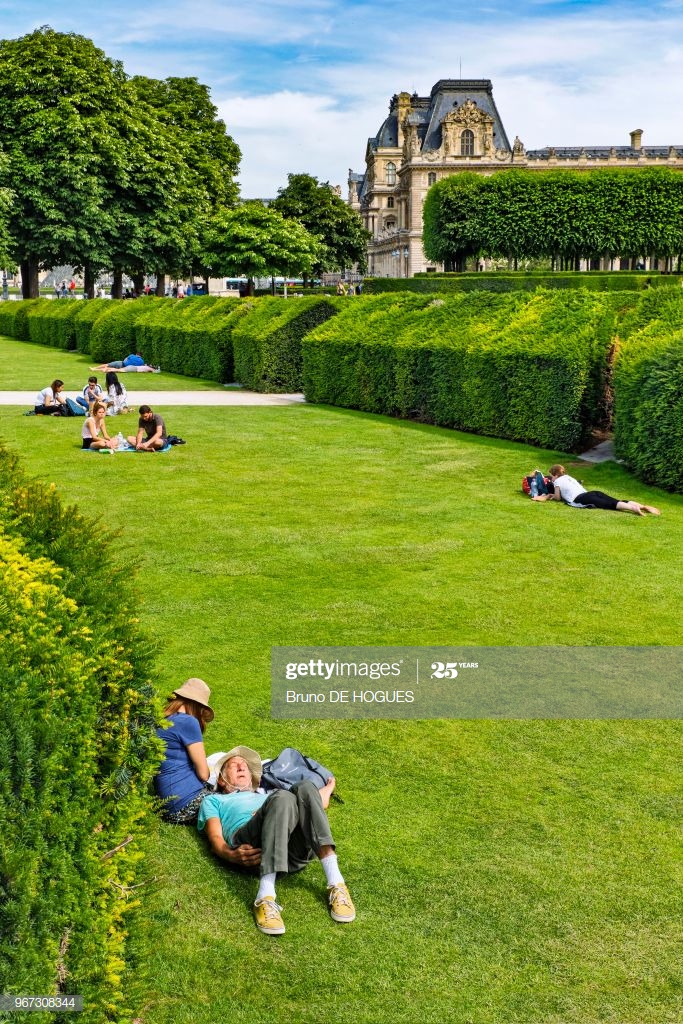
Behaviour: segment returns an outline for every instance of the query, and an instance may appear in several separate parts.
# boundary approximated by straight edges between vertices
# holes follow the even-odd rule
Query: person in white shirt
[[[654,515],[660,515],[660,511],[655,507],[641,504],[635,501],[617,499],[599,490],[587,491],[579,481],[567,474],[564,466],[557,464],[550,468],[549,474],[554,486],[554,492],[550,494],[539,495],[532,499],[536,501],[546,501],[550,500],[563,501],[569,504],[588,506],[608,510],[625,511],[641,516],[647,513]]]
[[[36,415],[66,415],[66,399],[63,394],[64,382],[59,379],[55,379],[50,386],[43,389],[37,393],[34,404],[34,410]]]

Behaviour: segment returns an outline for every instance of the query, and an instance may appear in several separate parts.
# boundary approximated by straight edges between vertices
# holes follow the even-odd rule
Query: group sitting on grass
[[[255,750],[239,745],[223,755],[217,763],[217,790],[209,785],[210,772],[202,734],[215,715],[209,704],[210,690],[203,680],[192,678],[175,691],[165,710],[168,727],[156,730],[167,748],[156,778],[156,793],[165,803],[164,816],[170,823],[196,823],[200,831],[205,831],[212,852],[232,866],[259,870],[259,884],[253,909],[256,927],[266,935],[281,935],[285,930],[275,889],[277,875],[299,872],[317,857],[324,871],[330,915],[336,923],[351,923],[355,918],[355,909],[340,869],[326,811],[336,782],[332,776],[320,790],[310,781],[300,782],[290,789],[266,793],[260,789],[262,762]]]
[[[587,491],[579,481],[567,474],[564,466],[557,464],[550,468],[549,475],[553,485],[553,492],[546,494],[539,494],[532,500],[545,502],[550,500],[561,501],[573,506],[591,507],[600,509],[622,511],[642,516],[647,513],[658,516],[661,512],[657,508],[631,500],[618,499],[598,490]]]

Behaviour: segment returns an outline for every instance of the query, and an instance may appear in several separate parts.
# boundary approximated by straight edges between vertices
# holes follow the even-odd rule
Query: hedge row
[[[645,481],[683,494],[683,295],[670,296],[644,296],[638,306],[625,318],[614,372],[614,436],[615,452],[635,474]]]
[[[54,489],[26,479],[13,456],[0,447],[0,718],[0,960],[10,969],[5,982],[16,993],[83,994],[90,1024],[128,1018],[135,979],[125,973],[131,922],[131,887],[140,881],[140,841],[149,827],[147,787],[160,755],[154,730],[159,711],[151,687],[152,651],[135,622],[137,598],[129,583],[130,567],[118,559],[118,548],[98,525],[62,505]],[[131,835],[134,841],[105,858]]]
[[[601,272],[571,272],[553,273],[547,272],[515,273],[488,272],[467,274],[440,274],[426,273],[410,278],[367,278],[364,282],[364,293],[377,294],[385,292],[410,291],[421,294],[454,293],[477,291],[487,291],[497,293],[534,290],[540,287],[548,289],[574,289],[579,288],[595,291],[632,291],[649,288],[681,287],[682,278],[677,275],[659,275],[655,273]]]
[[[234,378],[232,343],[232,330],[248,309],[239,298],[213,300],[209,297],[182,301],[163,300],[136,323],[136,346],[150,363],[162,366],[166,371],[226,383],[232,382]]]
[[[335,297],[297,298],[285,303],[280,298],[263,298],[256,301],[234,329],[233,338],[236,379],[243,385],[256,391],[284,393],[298,392],[302,386],[302,340],[306,334],[335,315],[343,306]]]
[[[347,302],[339,315],[307,336],[303,341],[304,389],[308,400],[417,419],[441,425],[572,452],[586,441],[594,427],[605,420],[604,387],[616,317],[615,304],[609,297],[584,292],[558,293],[538,291],[534,294],[493,295],[483,292],[434,299],[407,294]]]
[[[33,299],[35,300],[4,301],[0,303],[0,334],[20,340],[28,341],[28,314],[32,308],[47,300]]]

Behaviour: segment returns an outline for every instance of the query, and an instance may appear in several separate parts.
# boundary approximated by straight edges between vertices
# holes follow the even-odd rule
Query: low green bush
[[[29,311],[42,300],[35,299],[31,300],[11,300],[0,302],[0,334],[20,340],[28,340],[28,325],[27,318]]]
[[[247,310],[239,298],[208,297],[160,305],[138,322],[136,330],[136,344],[146,355],[147,359],[167,371],[188,376],[228,383],[233,380],[232,330]]]
[[[614,435],[615,453],[644,481],[683,494],[683,295],[676,295],[650,294],[643,296],[640,303],[624,317],[614,373]]]
[[[111,306],[112,299],[91,299],[78,304],[78,309],[74,322],[76,349],[79,353],[90,354],[90,337],[93,325]]]
[[[364,294],[378,294],[384,292],[411,291],[423,294],[457,293],[475,291],[489,291],[497,293],[534,290],[540,287],[547,289],[573,289],[580,288],[593,291],[634,291],[651,288],[655,289],[681,287],[682,278],[677,275],[662,275],[644,272],[541,272],[519,273],[492,272],[465,274],[443,274],[426,273],[410,278],[367,278],[364,282]]]
[[[301,346],[302,338],[310,331],[336,314],[341,307],[338,299],[329,297],[321,298],[296,298],[286,301],[275,297],[244,301],[252,306],[233,331],[235,378],[244,386],[259,392],[292,393],[302,388],[302,365]]]
[[[94,323],[90,335],[90,353],[95,363],[102,363],[113,360],[121,360],[137,349],[136,329],[138,321],[163,304],[172,304],[178,300],[150,297],[141,297],[135,300],[109,301],[109,307]],[[143,356],[149,360],[149,355],[143,351]]]
[[[90,1023],[103,1024],[130,1016],[130,978],[125,974],[133,886],[140,882],[140,840],[149,824],[147,787],[159,758],[159,743],[153,731],[160,712],[152,688],[152,651],[136,623],[137,596],[130,583],[131,568],[118,555],[119,548],[101,527],[61,503],[54,489],[26,479],[13,456],[0,447],[0,708],[0,962],[9,965],[13,992],[83,994]]]
[[[610,298],[584,292],[541,292],[498,295],[482,292],[439,298],[409,295],[362,298],[346,305],[337,317],[306,336],[303,345],[303,382],[307,400],[420,419],[440,425],[571,451],[580,446],[605,416],[603,396],[608,356],[617,315]]]
[[[83,304],[79,301],[40,299],[30,309],[27,316],[28,340],[34,343],[57,348],[67,351],[76,349],[75,320]]]

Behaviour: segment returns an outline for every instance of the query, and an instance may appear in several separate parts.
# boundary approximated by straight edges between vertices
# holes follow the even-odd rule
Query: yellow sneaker
[[[328,900],[330,908],[330,913],[333,920],[339,923],[349,923],[353,921],[356,915],[355,908],[347,888],[346,884],[341,884],[332,886],[328,888]]]
[[[269,935],[279,935],[285,933],[285,927],[280,912],[282,908],[276,903],[274,897],[267,896],[255,902],[253,907],[256,926],[263,933]]]

